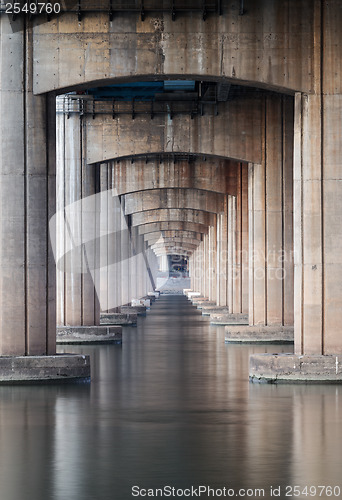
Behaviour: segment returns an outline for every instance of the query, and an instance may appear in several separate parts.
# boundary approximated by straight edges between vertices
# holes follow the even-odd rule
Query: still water
[[[237,498],[241,489],[263,489],[264,496],[248,491],[249,498],[286,498],[286,486],[300,486],[301,491],[307,486],[342,485],[342,386],[284,386],[249,384],[248,379],[248,355],[253,352],[289,352],[289,346],[250,346],[224,345],[224,328],[210,326],[208,321],[183,296],[164,296],[154,304],[146,318],[141,318],[137,328],[125,328],[123,346],[68,347],[59,351],[90,353],[92,360],[92,384],[72,386],[0,387],[0,500],[126,500],[145,497],[131,495],[140,491],[167,486],[179,489],[180,496],[163,498],[187,498],[188,488],[193,487],[193,499],[199,493],[198,486],[210,487],[223,497],[228,490]],[[312,489],[312,496],[303,493],[295,498],[331,498],[327,489],[321,495]],[[200,499],[215,498],[211,492],[201,494]]]

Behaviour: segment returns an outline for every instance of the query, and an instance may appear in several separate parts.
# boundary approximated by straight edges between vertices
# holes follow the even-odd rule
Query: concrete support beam
[[[216,214],[208,212],[183,208],[177,209],[162,209],[148,210],[132,214],[131,218],[133,227],[156,222],[167,222],[171,221],[182,222],[192,222],[207,226],[214,225],[216,217]]]
[[[148,163],[142,158],[135,158],[133,164],[131,160],[125,159],[115,160],[107,163],[113,172],[113,184],[119,195],[145,190],[175,188],[182,189],[192,189],[209,191],[223,194],[227,193],[231,194],[235,194],[234,174],[235,162],[213,157],[208,157],[205,162],[201,156],[190,162],[182,160],[175,162],[167,158],[159,158],[156,154],[155,159],[149,159]]]
[[[147,244],[151,245],[163,239],[165,241],[181,241],[185,240],[191,242],[197,242],[198,245],[201,240],[201,235],[202,234],[188,231],[165,231],[161,232],[148,233],[144,235],[144,239]]]
[[[174,188],[172,189],[156,189],[136,192],[124,195],[125,201],[125,215],[130,215],[134,213],[162,208],[167,209],[184,208],[214,213],[222,212],[223,208],[223,195],[207,191],[203,191],[195,189],[184,189]]]
[[[193,231],[200,234],[206,234],[208,231],[208,227],[209,226],[193,222],[175,221],[167,221],[165,222],[147,223],[139,227],[139,234],[147,234],[156,232],[167,231]]]

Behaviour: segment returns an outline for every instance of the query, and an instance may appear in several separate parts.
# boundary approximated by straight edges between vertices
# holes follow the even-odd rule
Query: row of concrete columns
[[[190,259],[190,267],[192,275],[192,288],[198,291],[221,306],[228,306],[231,313],[248,313],[249,325],[280,326],[292,326],[294,320],[293,271],[293,251],[292,148],[293,134],[291,125],[293,120],[292,108],[286,102],[265,99],[265,118],[263,160],[261,164],[236,164],[236,196],[227,195],[222,213],[218,214],[214,226],[210,227],[201,244]]]
[[[121,306],[130,304],[132,299],[142,297],[153,291],[157,260],[153,251],[147,247],[143,236],[138,233],[138,228],[131,226],[125,197],[119,197],[117,190],[113,188],[112,169],[105,164],[95,166],[86,164],[83,148],[86,143],[86,131],[81,118],[75,116],[68,118],[63,115],[58,115],[57,128],[58,132],[57,151],[58,172],[57,177],[57,256],[69,256],[57,262],[57,325],[76,326],[99,325],[101,311],[118,312]],[[73,250],[68,252],[70,245]]]

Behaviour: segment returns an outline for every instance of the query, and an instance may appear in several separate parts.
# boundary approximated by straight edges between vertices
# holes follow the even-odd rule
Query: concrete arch
[[[183,238],[190,239],[201,240],[201,234],[199,233],[187,231],[183,231],[179,230],[180,231],[168,231],[149,233],[144,235],[144,239],[149,242],[154,240],[156,241],[161,238],[161,237],[165,239],[176,238]]]
[[[196,116],[192,119],[187,115],[175,115],[171,121],[168,116],[157,115],[152,121],[149,116],[138,116],[133,121],[130,115],[123,115],[113,119],[111,115],[96,115],[94,119],[90,116],[85,116],[82,120],[83,134],[87,139],[85,155],[88,165],[116,159],[152,154],[157,156],[166,153],[187,153],[208,156],[212,155],[222,159],[259,163],[262,159],[263,138],[262,134],[265,118],[265,99],[272,99],[279,100],[286,99],[293,107],[293,98],[289,96],[272,95],[267,97],[259,93],[251,93],[241,99],[220,103],[217,116],[206,114],[202,116]],[[72,122],[78,122],[80,117],[72,115],[69,120],[64,116],[65,127],[73,127]]]
[[[205,212],[218,213],[223,212],[224,195],[207,191],[203,191],[191,188],[187,189],[174,188],[172,189],[157,189],[135,192],[128,195],[124,195],[124,211],[125,215],[130,215],[135,213],[163,208],[164,209],[185,208],[195,210],[200,210]]]
[[[144,158],[135,158],[133,164],[131,159],[124,159],[108,163],[108,168],[112,168],[113,172],[112,183],[119,195],[126,194],[137,191],[168,188],[187,188],[205,190],[225,194],[235,194],[236,191],[234,169],[236,169],[236,163],[228,160],[221,159],[215,156],[199,157],[190,162],[185,160],[172,159],[170,155],[164,158],[156,155],[152,160],[149,158],[148,164]]]
[[[162,209],[150,210],[136,213],[131,215],[132,227],[155,222],[171,222],[171,221],[196,223],[208,226],[214,225],[216,220],[216,214],[209,212],[204,212],[202,211],[183,208],[184,209]]]
[[[174,23],[169,14],[155,16],[143,22],[138,15],[118,15],[114,22],[108,23],[108,12],[86,17],[79,23],[75,13],[64,14],[48,23],[34,23],[33,34],[34,60],[33,73],[33,87],[35,94],[108,82],[117,79],[132,79],[138,75],[147,79],[167,75],[177,78],[192,75],[200,78],[227,79],[249,82],[258,82],[262,85],[311,92],[314,86],[315,75],[310,64],[313,58],[317,9],[313,8],[311,0],[293,1],[287,3],[262,0],[257,4],[251,3],[247,16],[239,16],[239,10],[233,8],[233,0],[224,0],[222,16],[214,15],[203,22],[201,14],[183,15]],[[270,25],[275,36],[271,36],[267,29]],[[57,48],[59,53],[51,58]],[[197,58],[199,51],[203,56]],[[302,15],[304,7],[306,15]]]
[[[175,221],[165,221],[163,222],[147,223],[143,225],[139,226],[138,230],[140,235],[148,235],[152,233],[163,231],[194,231],[200,234],[207,234],[208,230],[208,226],[203,224],[193,222]]]
[[[166,238],[162,237],[157,240],[153,241],[149,240],[148,244],[152,247],[157,244],[163,245],[164,244],[167,246],[173,244],[177,244],[177,246],[182,246],[184,242],[184,244],[189,244],[197,246],[201,243],[201,241],[196,239],[186,238],[182,237]]]

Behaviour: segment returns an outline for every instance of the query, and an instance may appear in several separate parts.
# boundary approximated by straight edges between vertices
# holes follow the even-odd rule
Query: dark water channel
[[[298,492],[285,487],[300,486],[300,494],[294,498],[337,498],[329,490],[305,492],[304,487],[342,486],[342,386],[282,386],[250,384],[248,380],[248,357],[251,352],[289,352],[289,347],[271,346],[263,347],[224,345],[224,328],[209,326],[209,322],[182,296],[167,296],[156,302],[146,318],[139,319],[138,327],[125,329],[123,346],[72,347],[61,351],[89,353],[92,358],[92,384],[79,386],[0,387],[0,500],[127,500],[133,498],[162,498],[161,493],[150,489],[167,487],[163,498],[190,498],[215,498],[232,496],[250,498],[292,498],[285,493]],[[211,491],[200,494],[199,486],[208,487],[218,491],[215,497]],[[132,496],[139,491],[147,496]]]

